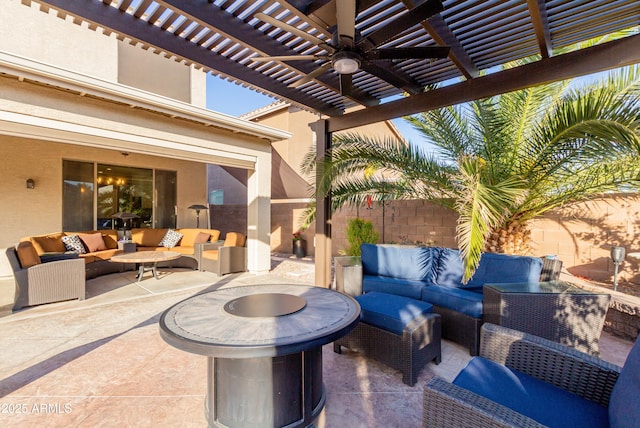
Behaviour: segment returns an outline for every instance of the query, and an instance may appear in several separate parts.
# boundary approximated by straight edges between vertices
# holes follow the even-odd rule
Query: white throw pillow
[[[168,248],[172,248],[176,246],[183,236],[184,235],[172,229],[169,229],[158,245]]]

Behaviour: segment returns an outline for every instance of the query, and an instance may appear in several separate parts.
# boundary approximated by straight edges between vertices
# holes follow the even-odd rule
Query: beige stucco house
[[[197,219],[189,206],[207,202],[207,165],[214,164],[244,170],[247,184],[246,203],[248,266],[253,273],[270,269],[271,144],[291,137],[290,133],[265,125],[210,111],[205,108],[206,71],[141,48],[102,29],[78,25],[70,18],[59,18],[54,10],[40,10],[38,3],[23,4],[20,0],[5,0],[0,11],[0,21],[12,24],[0,39],[0,171],[4,179],[0,183],[1,249],[12,245],[24,236],[60,231],[90,222],[91,228],[109,227],[109,222],[102,217],[101,194],[115,194],[116,182],[121,183],[130,202],[144,214],[144,225],[152,227],[194,227]],[[134,193],[143,181],[148,188],[143,197]],[[5,262],[0,259],[0,275],[11,274]]]
[[[301,165],[306,154],[314,147],[315,135],[311,126],[320,119],[319,115],[284,102],[275,102],[262,108],[244,114],[239,117],[253,123],[287,131],[292,135],[288,138],[272,143],[271,216],[271,227],[270,246],[272,251],[287,253],[292,252],[292,233],[302,227],[302,215],[311,199],[314,178],[306,175],[301,170]],[[234,196],[243,195],[244,188],[241,175],[233,168],[217,165],[209,165],[209,190],[224,195],[224,203],[220,205],[213,204],[210,208],[211,220],[222,231],[243,230],[245,215],[239,215],[244,207]],[[348,132],[362,133],[379,139],[390,138],[405,140],[391,121],[384,121],[378,123],[356,128]],[[306,242],[306,254],[315,255],[314,241],[313,237],[315,229],[312,225],[301,233]]]

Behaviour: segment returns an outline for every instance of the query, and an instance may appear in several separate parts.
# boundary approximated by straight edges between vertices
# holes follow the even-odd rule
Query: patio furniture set
[[[599,353],[598,342],[611,296],[586,291],[558,280],[561,263],[554,259],[484,253],[474,278],[466,284],[462,283],[462,268],[458,251],[446,248],[394,246],[362,244],[362,257],[336,257],[336,290],[354,296],[361,307],[361,320],[352,332],[334,342],[334,351],[340,353],[342,345],[401,371],[404,384],[414,385],[419,372],[429,361],[440,362],[440,336],[468,347],[474,358],[452,384],[437,378],[428,384],[424,394],[423,426],[567,426],[566,420],[592,418],[597,421],[606,421],[609,399],[620,369],[596,359]],[[574,405],[576,410],[557,417],[561,424],[554,423],[547,417],[540,419],[538,413],[560,413]],[[525,392],[511,393],[510,388],[517,389],[513,380],[532,375],[534,380],[528,383],[517,380]],[[574,373],[572,364],[583,364],[586,376]],[[569,400],[561,388],[577,393],[576,402]],[[590,366],[605,367],[604,371],[591,377]],[[547,357],[547,347],[562,356]],[[630,383],[615,388],[629,391]],[[486,363],[488,358],[503,366],[496,368],[496,363]],[[565,376],[570,380],[555,380]],[[536,350],[539,344],[545,351]],[[627,370],[638,372],[637,367]]]
[[[219,241],[220,231],[212,229],[158,229],[143,228],[131,230],[131,241],[117,241],[117,230],[103,230],[77,233],[61,232],[23,238],[17,245],[6,250],[6,254],[13,271],[15,280],[15,294],[13,310],[18,310],[24,307],[72,299],[84,300],[85,294],[85,280],[102,275],[140,268],[138,279],[142,278],[146,265],[151,264],[154,271],[158,266],[182,267],[214,272],[220,276],[227,273],[246,271],[246,235],[235,232],[228,232],[224,241]],[[136,256],[128,254],[135,251]]]
[[[374,291],[432,304],[434,312],[442,317],[442,337],[467,347],[472,355],[477,355],[479,347],[480,327],[483,321],[484,302],[483,288],[486,284],[531,283],[558,280],[562,262],[556,259],[488,253],[483,254],[479,265],[472,279],[467,283],[463,284],[463,268],[458,250],[446,248],[363,244],[361,248],[361,257],[335,257],[336,290],[356,296]]]

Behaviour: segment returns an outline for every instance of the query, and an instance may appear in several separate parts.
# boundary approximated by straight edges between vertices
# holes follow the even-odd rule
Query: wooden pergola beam
[[[369,124],[471,101],[531,87],[630,65],[640,63],[640,35],[634,35],[625,38],[545,59],[437,89],[410,97],[361,110],[328,119],[328,132],[335,132]]]

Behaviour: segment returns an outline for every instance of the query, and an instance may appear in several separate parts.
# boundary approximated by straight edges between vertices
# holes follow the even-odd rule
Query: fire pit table
[[[359,321],[360,307],[352,297],[324,288],[298,285],[270,284],[226,288],[193,296],[173,306],[164,312],[160,320],[160,334],[167,343],[181,350],[206,356],[208,360],[208,387],[205,412],[209,427],[305,427],[312,426],[324,408],[325,394],[322,378],[322,346],[347,334]]]

